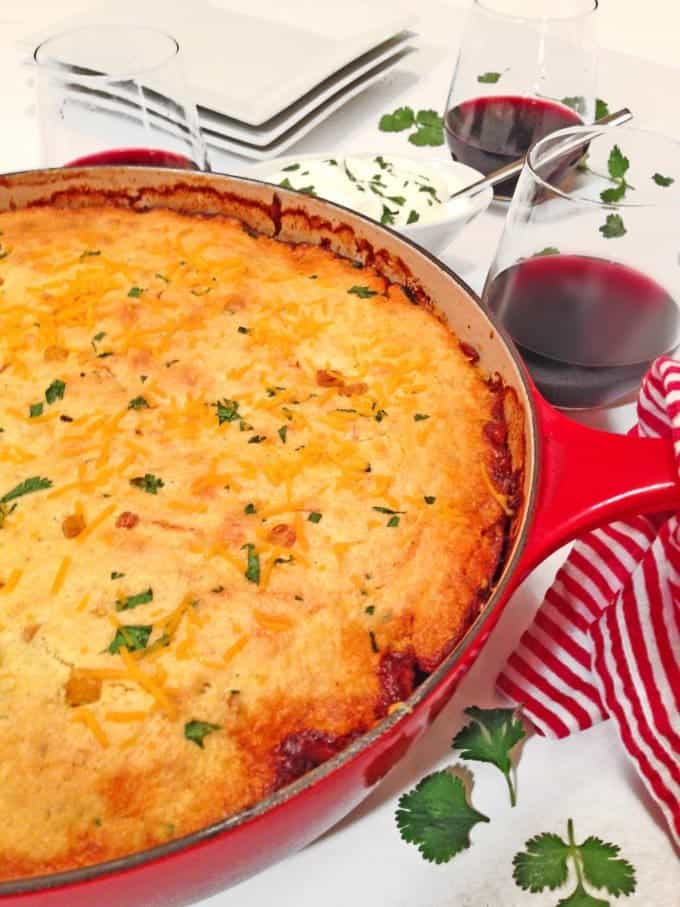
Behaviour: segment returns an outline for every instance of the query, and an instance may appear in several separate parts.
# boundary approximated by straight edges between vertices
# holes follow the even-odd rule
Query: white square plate
[[[259,127],[254,127],[199,105],[199,116],[202,127],[227,138],[250,143],[256,146],[267,146],[283,135],[288,130],[323,103],[354,82],[358,78],[373,70],[377,65],[391,58],[400,50],[405,49],[408,41],[415,37],[413,32],[405,31],[389,39],[361,56],[322,82],[293,104]]]
[[[279,156],[298,141],[311,130],[354,97],[382,79],[406,57],[412,52],[413,48],[406,47],[395,54],[349,84],[346,88],[342,89],[302,119],[277,140],[264,147],[231,139],[223,135],[204,128],[203,135],[209,146],[254,160],[265,161]]]

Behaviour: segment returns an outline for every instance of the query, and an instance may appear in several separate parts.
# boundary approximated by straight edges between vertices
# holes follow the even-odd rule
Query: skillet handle
[[[534,391],[535,406],[541,450],[536,505],[527,540],[517,572],[521,579],[542,560],[562,545],[588,529],[634,514],[680,510],[680,483],[671,439],[646,439],[598,431],[581,425],[563,416]]]

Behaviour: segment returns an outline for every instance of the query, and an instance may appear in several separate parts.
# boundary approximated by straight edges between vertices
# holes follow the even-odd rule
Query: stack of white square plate
[[[207,143],[219,149],[257,160],[265,160],[278,156],[345,103],[381,79],[415,49],[410,43],[416,35],[406,29],[408,23],[397,20],[338,41],[313,32],[281,24],[230,13],[231,30],[239,32],[230,47],[242,47],[242,53],[222,62],[223,78],[214,79],[214,56],[211,62],[211,78],[192,62],[200,58],[185,42],[188,74],[199,103],[199,116]],[[257,48],[257,54],[248,53],[249,48]]]
[[[197,104],[201,124],[207,143],[214,148],[255,160],[267,160],[278,156],[345,103],[380,80],[413,51],[412,15],[400,10],[387,12],[390,6],[366,10],[362,17],[343,16],[339,6],[321,10],[324,27],[302,27],[277,19],[262,18],[200,0],[185,6],[154,3],[138,9],[138,2],[108,0],[101,6],[51,25],[32,37],[30,52],[41,39],[72,26],[100,23],[146,25],[164,29],[178,39],[190,92]],[[124,100],[119,90],[112,102]]]

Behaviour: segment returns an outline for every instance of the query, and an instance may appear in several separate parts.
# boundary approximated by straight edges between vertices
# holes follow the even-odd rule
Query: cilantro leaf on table
[[[531,892],[539,892],[547,888],[552,890],[567,882],[567,860],[569,856],[569,847],[557,834],[545,833],[536,836],[527,841],[525,845],[526,851],[516,854],[513,860],[513,877],[518,886]]]
[[[502,72],[497,72],[489,71],[481,74],[477,76],[477,82],[485,84],[496,84],[500,79],[502,75]]]
[[[618,145],[614,145],[610,153],[608,160],[608,168],[609,174],[612,179],[623,179],[630,166],[630,161],[621,151]]]
[[[609,902],[600,898],[596,898],[587,893],[583,886],[579,884],[575,890],[568,898],[562,899],[558,902],[557,907],[610,907]]]
[[[581,115],[586,114],[586,102],[584,96],[568,96],[561,99],[562,104],[569,107]]]
[[[510,754],[514,746],[526,736],[523,724],[515,709],[482,709],[474,706],[465,709],[465,714],[472,718],[472,722],[461,729],[453,740],[452,747],[461,750],[462,759],[485,762],[495,765],[503,774],[508,786],[512,807],[516,805],[516,790],[511,777],[512,762]]]
[[[443,125],[443,118],[433,109],[420,109],[416,115],[416,122],[421,126],[439,127],[440,129]]]
[[[532,255],[531,257],[542,257],[560,254],[560,250],[556,247],[552,246],[547,246]]]
[[[408,139],[411,144],[418,146],[440,146],[444,144],[443,126],[439,125],[428,125],[426,126],[420,126],[417,130],[409,135]]]
[[[668,187],[675,182],[674,178],[665,176],[657,172],[652,175],[653,181],[658,185],[662,187]]]
[[[599,228],[599,232],[601,232],[604,238],[619,238],[627,233],[623,220],[619,214],[609,214],[606,219],[606,223]]]
[[[599,194],[602,201],[609,204],[613,204],[619,201],[624,197],[627,187],[624,181],[620,183],[620,184],[614,187],[604,190]]]
[[[591,836],[578,845],[574,836],[573,820],[569,819],[567,825],[567,842],[555,834],[545,833],[534,837],[525,843],[526,850],[516,854],[513,860],[513,877],[518,887],[535,893],[547,889],[553,890],[564,884],[568,876],[568,861],[572,862],[576,876],[576,888],[568,897],[559,901],[557,907],[609,907],[608,902],[595,897],[586,890],[586,883],[598,889],[604,889],[614,897],[631,894],[636,888],[635,871],[631,864],[619,857],[619,847]]]
[[[464,785],[460,779],[446,771],[438,771],[422,779],[415,788],[400,797],[395,817],[402,839],[415,845],[426,860],[437,863],[447,862],[462,850],[470,846],[470,832],[477,823],[489,821],[488,817],[473,809],[467,801]]]
[[[635,890],[635,871],[631,864],[624,859],[617,857],[621,849],[616,845],[606,843],[595,837],[590,836],[579,846],[584,876],[587,882],[597,888],[605,888],[611,895],[616,896],[620,894],[629,895]]]
[[[601,119],[606,116],[610,113],[609,107],[607,102],[600,98],[596,98],[596,107],[595,116],[596,120]]]
[[[381,117],[379,123],[379,130],[389,132],[396,132],[403,131],[413,126],[415,122],[415,115],[413,109],[407,105],[394,110],[392,114],[386,114]]]

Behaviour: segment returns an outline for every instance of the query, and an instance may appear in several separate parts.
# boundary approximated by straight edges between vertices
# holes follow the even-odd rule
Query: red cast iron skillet
[[[656,512],[679,507],[680,495],[670,441],[637,439],[593,431],[564,418],[537,394],[514,346],[482,308],[478,298],[462,280],[424,250],[374,222],[335,205],[255,181],[215,175],[149,168],[102,167],[29,172],[0,177],[0,210],[43,204],[90,205],[110,201],[140,209],[158,207],[203,214],[232,213],[254,228],[289,241],[322,244],[339,253],[371,263],[389,277],[409,286],[420,299],[431,297],[460,338],[478,350],[483,369],[497,373],[515,390],[524,412],[525,456],[524,505],[499,578],[476,620],[444,662],[418,687],[406,704],[335,757],[246,811],[169,844],[102,864],[46,876],[0,883],[2,907],[168,907],[192,902],[239,881],[311,842],[352,810],[411,747],[444,706],[482,648],[514,590],[534,566],[555,549],[585,529],[633,512]]]

